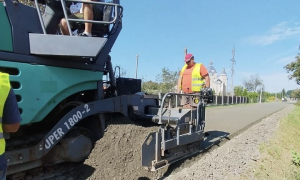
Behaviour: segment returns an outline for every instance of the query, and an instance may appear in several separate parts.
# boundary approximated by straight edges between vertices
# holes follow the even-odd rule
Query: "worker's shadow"
[[[163,179],[166,177],[167,177],[179,168],[181,169],[185,167],[189,167],[190,166],[197,161],[198,158],[201,158],[204,153],[208,151],[212,148],[218,146],[220,146],[220,143],[224,140],[230,140],[230,138],[228,137],[230,133],[221,131],[207,131],[205,134],[204,142],[203,140],[201,143],[200,149],[201,148],[200,152],[193,155],[189,157],[179,161],[169,166],[167,171],[166,171],[161,179]]]
[[[146,177],[140,177],[136,180],[150,180],[150,178]]]

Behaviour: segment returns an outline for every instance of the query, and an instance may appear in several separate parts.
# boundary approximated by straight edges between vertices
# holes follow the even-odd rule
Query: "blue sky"
[[[119,65],[126,70],[128,77],[135,77],[136,55],[139,54],[138,78],[142,78],[145,80],[155,80],[156,75],[160,73],[162,68],[166,67],[173,71],[178,70],[183,66],[184,50],[186,46],[189,53],[193,53],[195,57],[195,61],[203,63],[207,68],[211,59],[218,73],[220,73],[224,67],[228,76],[228,81],[231,82],[231,67],[232,49],[235,47],[234,86],[241,85],[244,78],[248,78],[252,75],[258,74],[263,80],[267,91],[271,92],[300,88],[293,80],[288,80],[288,75],[283,67],[287,64],[295,60],[295,56],[300,52],[299,48],[300,42],[300,14],[299,10],[300,4],[299,0],[272,1],[246,0],[235,1],[231,0],[224,1],[176,0],[123,0],[120,4],[124,7],[123,28],[111,52],[112,60],[114,65]]]

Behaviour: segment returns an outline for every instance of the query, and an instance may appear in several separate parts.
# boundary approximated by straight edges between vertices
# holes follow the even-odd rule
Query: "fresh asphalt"
[[[206,122],[205,131],[220,131],[225,132],[229,134],[233,134],[239,132],[244,128],[254,123],[275,113],[288,106],[291,103],[283,102],[276,102],[274,103],[260,103],[250,104],[225,106],[211,107],[206,108]]]
[[[206,107],[206,116],[205,137],[202,143],[201,148],[202,151],[205,151],[219,144],[222,140],[226,139],[229,140],[234,136],[238,134],[252,125],[269,116],[283,109],[291,104],[286,102],[276,102],[272,103],[263,103],[247,104],[231,105],[212,107]]]

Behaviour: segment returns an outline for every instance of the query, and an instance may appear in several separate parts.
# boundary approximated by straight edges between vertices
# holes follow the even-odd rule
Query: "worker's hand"
[[[12,133],[16,132],[19,128],[20,126],[20,122],[12,124],[2,124],[2,128],[4,132],[8,133]]]

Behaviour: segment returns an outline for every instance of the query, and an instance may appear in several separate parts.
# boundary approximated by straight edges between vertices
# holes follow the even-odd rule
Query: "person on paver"
[[[0,73],[0,180],[6,180],[6,176],[7,162],[5,158],[5,145],[4,133],[11,133],[15,132],[19,129],[21,120],[20,114],[16,98],[12,88],[11,88],[9,80],[9,75],[5,73]]]
[[[98,4],[96,4],[82,3],[82,10],[83,14],[79,13],[79,10],[75,12],[71,12],[73,13],[69,16],[69,18],[76,19],[81,19],[83,18],[85,20],[99,20],[99,21],[103,20],[103,11],[104,5]],[[84,32],[79,34],[79,36],[90,37],[92,37],[92,23],[85,23],[85,28]],[[69,33],[67,23],[65,18],[63,18],[60,23],[59,26],[61,29],[63,35],[69,35]],[[71,29],[74,28],[76,23],[72,21],[73,22],[70,22]],[[87,0],[85,1],[90,1],[105,2],[105,0]]]
[[[177,93],[191,94],[195,93],[199,93],[202,88],[209,88],[210,86],[210,80],[208,72],[206,68],[203,64],[194,62],[194,58],[193,54],[186,54],[185,59],[185,64],[180,72],[180,73],[177,85]],[[191,103],[190,100],[190,96],[186,96],[182,98],[181,105],[186,105]]]

